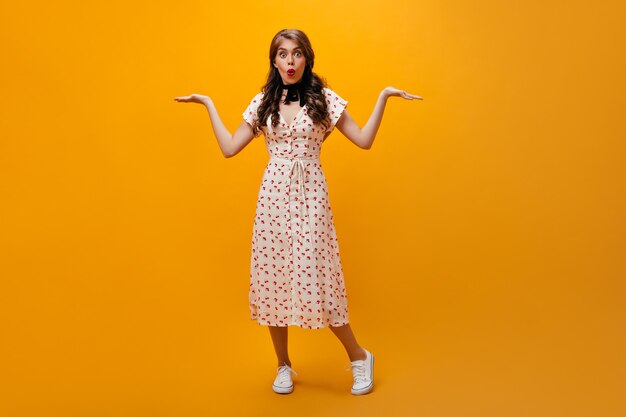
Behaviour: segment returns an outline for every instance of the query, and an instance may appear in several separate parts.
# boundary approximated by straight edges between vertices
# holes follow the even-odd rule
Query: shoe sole
[[[274,392],[278,393],[279,394],[288,394],[292,392],[294,388],[293,385],[289,387],[283,388],[285,387],[277,387],[273,385],[272,387]]]
[[[366,394],[372,391],[373,387],[374,377],[374,355],[371,355],[371,371],[372,369],[371,383],[367,386],[363,388],[356,390],[352,389],[351,392],[354,395],[361,395]]]

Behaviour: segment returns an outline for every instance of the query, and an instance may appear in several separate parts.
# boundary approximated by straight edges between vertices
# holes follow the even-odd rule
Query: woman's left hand
[[[399,96],[405,99],[409,100],[418,99],[423,100],[423,98],[419,96],[407,93],[406,91],[402,90],[389,86],[390,87],[386,87],[383,91],[386,95],[387,97],[394,96]]]

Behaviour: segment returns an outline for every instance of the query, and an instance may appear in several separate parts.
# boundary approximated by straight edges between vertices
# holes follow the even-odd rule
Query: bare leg
[[[366,359],[366,353],[357,342],[355,337],[349,324],[337,327],[328,326],[339,339],[345,348],[351,361],[360,360]]]
[[[288,326],[281,327],[277,326],[268,326],[271,336],[278,361],[278,366],[286,364],[291,367],[291,362],[288,356]]]

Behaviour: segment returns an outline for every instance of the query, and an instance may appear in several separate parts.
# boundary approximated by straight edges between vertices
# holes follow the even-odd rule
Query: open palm
[[[405,99],[409,100],[418,99],[422,100],[424,99],[420,96],[415,95],[407,93],[406,91],[402,90],[390,86],[385,88],[385,90],[388,96],[399,96]]]
[[[205,104],[208,99],[208,97],[204,95],[196,94],[190,94],[192,95],[176,97],[175,96],[174,100],[180,102],[190,102],[194,103]]]

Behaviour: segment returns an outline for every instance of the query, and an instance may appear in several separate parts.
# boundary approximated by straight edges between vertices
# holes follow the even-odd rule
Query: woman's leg
[[[366,359],[366,353],[357,342],[355,337],[349,324],[337,327],[329,326],[329,327],[333,333],[337,336],[345,348],[351,361],[360,360]]]
[[[288,326],[281,327],[277,326],[268,326],[271,336],[278,361],[278,366],[286,364],[291,367],[291,362],[288,355]]]

